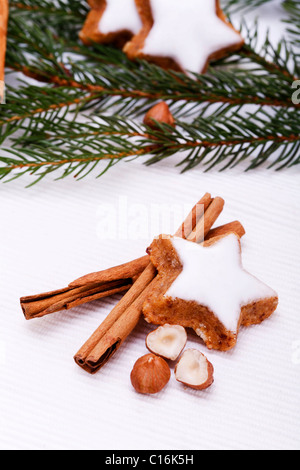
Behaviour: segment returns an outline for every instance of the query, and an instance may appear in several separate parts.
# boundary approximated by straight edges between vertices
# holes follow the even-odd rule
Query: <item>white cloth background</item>
[[[297,449],[300,444],[300,408],[299,404],[300,368],[300,305],[299,282],[300,263],[299,240],[300,225],[299,208],[299,168],[274,172],[262,168],[246,173],[240,168],[222,173],[214,170],[205,175],[200,167],[181,176],[175,167],[176,156],[147,169],[140,161],[118,164],[98,181],[92,175],[77,183],[71,178],[55,182],[50,178],[30,189],[24,189],[30,177],[0,186],[1,247],[0,268],[1,315],[0,346],[0,449]],[[277,312],[261,325],[242,329],[236,347],[228,353],[208,351],[197,337],[190,334],[187,347],[196,347],[206,354],[215,367],[215,384],[204,393],[186,389],[172,377],[167,387],[157,396],[137,395],[130,384],[130,372],[136,359],[146,353],[145,336],[153,328],[142,320],[123,346],[105,367],[92,377],[75,364],[72,357],[117,302],[118,296],[46,317],[26,322],[19,306],[19,297],[62,287],[83,274],[118,264],[142,255],[154,235],[170,229],[162,204],[172,212],[176,206],[186,211],[207,191],[225,198],[226,205],[219,224],[239,219],[248,231],[242,243],[244,267],[278,291],[280,302]],[[280,11],[266,8],[259,13],[262,24],[278,34]],[[174,217],[171,228],[177,228],[185,214],[179,210]],[[162,220],[154,221],[159,208]],[[105,223],[112,229],[111,233],[104,232]],[[107,218],[108,208],[116,217]]]

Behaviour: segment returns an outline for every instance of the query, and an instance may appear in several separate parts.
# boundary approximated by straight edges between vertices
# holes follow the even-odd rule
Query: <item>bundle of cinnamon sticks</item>
[[[86,275],[74,281],[66,288],[34,296],[21,298],[21,306],[26,319],[36,318],[62,310],[70,308],[117,293],[125,293],[121,299],[97,329],[74,356],[75,362],[89,373],[93,373],[100,369],[118,349],[135,327],[140,319],[144,302],[148,295],[155,286],[156,282],[156,268],[151,264],[148,254],[128,263],[102,271]],[[205,240],[231,232],[235,232],[241,238],[246,232],[241,223],[237,221],[212,229],[212,227],[223,210],[224,200],[219,197],[212,198],[207,192],[193,208],[183,223],[174,235],[200,244]]]

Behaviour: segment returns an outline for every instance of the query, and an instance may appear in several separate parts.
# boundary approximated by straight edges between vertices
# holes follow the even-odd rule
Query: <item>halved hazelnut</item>
[[[132,370],[131,375],[131,382],[136,391],[143,394],[153,394],[157,393],[163,389],[168,382],[171,374],[170,369],[168,365],[164,359],[153,354],[147,354],[136,361]]]
[[[146,345],[149,350],[153,353],[168,359],[172,360],[176,360],[182,351],[186,344],[187,339],[187,335],[186,331],[182,326],[178,325],[172,325],[166,324],[159,327],[155,330],[148,334],[146,341]]]
[[[161,101],[150,109],[146,114],[144,118],[144,124],[151,128],[155,130],[159,128],[155,122],[155,121],[167,124],[173,127],[175,127],[175,121],[173,116],[166,102],[162,101]]]
[[[187,349],[183,354],[177,364],[175,368],[175,374],[176,380],[194,389],[199,390],[203,390],[207,388],[212,384],[214,380],[213,376],[214,370],[213,366],[201,352],[197,350],[193,349]]]

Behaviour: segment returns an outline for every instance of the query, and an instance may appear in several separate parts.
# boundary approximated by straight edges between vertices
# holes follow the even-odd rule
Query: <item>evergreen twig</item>
[[[299,163],[299,105],[291,100],[291,85],[300,75],[298,56],[285,38],[274,48],[267,35],[262,47],[258,49],[258,24],[251,27],[243,20],[241,27],[246,44],[239,53],[212,64],[207,74],[190,76],[165,70],[145,62],[130,62],[122,52],[109,47],[100,46],[86,47],[78,41],[77,36],[87,11],[87,3],[79,0],[58,0],[55,4],[50,0],[41,3],[37,0],[11,1],[11,15],[9,27],[7,62],[9,68],[39,81],[41,85],[30,85],[25,81],[16,88],[7,86],[7,105],[0,108],[0,143],[3,147],[0,156],[0,178],[6,181],[29,173],[36,176],[35,182],[60,169],[60,178],[72,175],[81,179],[101,164],[101,174],[120,161],[144,156],[147,164],[152,164],[176,153],[183,153],[183,172],[201,163],[207,170],[217,166],[221,169],[230,168],[248,160],[248,170],[269,161],[269,166],[279,169]],[[152,104],[161,100],[167,101],[177,119],[176,130],[161,125],[158,131],[151,130],[133,120],[147,111]],[[247,0],[228,1],[229,7],[248,4]],[[76,121],[76,116],[85,112],[85,123]],[[8,138],[12,147],[4,146]],[[296,3],[289,0],[283,4]]]
[[[273,0],[224,0],[222,3],[225,12],[229,14],[235,14],[242,11],[244,13],[248,12],[249,11],[254,10],[264,4],[271,3],[269,2]]]
[[[287,17],[283,19],[288,26],[287,31],[290,36],[291,43],[298,48],[300,47],[300,2],[293,0],[285,0],[281,3],[287,14]],[[298,58],[299,60],[299,53]]]
[[[36,175],[39,180],[55,170],[62,169],[61,179],[72,174],[82,178],[102,162],[106,165],[101,171],[101,175],[119,161],[135,157],[148,156],[146,163],[151,165],[176,153],[185,153],[180,165],[183,165],[183,172],[202,163],[207,170],[217,165],[222,169],[231,168],[246,160],[251,160],[247,169],[253,169],[270,159],[270,166],[279,169],[285,166],[292,166],[300,163],[299,149],[300,145],[299,124],[292,110],[278,110],[268,111],[261,109],[245,116],[235,113],[230,122],[225,118],[209,122],[203,118],[198,118],[192,126],[184,122],[179,121],[175,130],[171,127],[157,123],[158,129],[154,130],[120,117],[90,118],[84,123],[61,121],[55,124],[51,134],[37,133],[38,144],[31,136],[19,139],[18,143],[25,146],[21,149],[6,149],[7,155],[0,160],[7,165],[0,173],[0,178],[5,178],[18,169],[14,177],[18,177],[28,172]],[[244,118],[246,123],[241,130],[240,124]],[[280,125],[281,135],[276,132]],[[279,155],[272,159],[279,149]]]

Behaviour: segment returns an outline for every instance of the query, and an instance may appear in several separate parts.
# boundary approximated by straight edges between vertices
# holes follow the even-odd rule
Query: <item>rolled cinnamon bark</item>
[[[231,232],[235,233],[239,238],[242,238],[245,234],[246,233],[244,228],[242,224],[238,221],[235,221],[215,228],[210,230],[206,236],[205,239],[206,241],[212,238],[213,238],[224,235]]]
[[[136,325],[140,317],[141,309],[141,302],[143,303],[144,292],[146,288],[153,280],[156,274],[156,270],[152,264],[148,261],[148,265],[134,285],[134,289],[129,289],[128,291],[117,304],[106,318],[93,334],[77,353],[74,358],[76,363],[92,374],[100,368],[118,348],[123,341],[133,329]]]
[[[68,285],[73,288],[85,286],[91,284],[102,282],[110,282],[119,279],[133,278],[142,272],[146,267],[149,262],[148,255],[142,257],[121,265],[116,267],[111,268],[102,271],[89,274],[82,277],[76,280]]]
[[[202,218],[198,222],[192,231],[187,238],[190,241],[194,242],[199,243],[203,242],[208,233],[215,222],[223,210],[225,202],[222,198],[216,197],[209,205]]]
[[[71,283],[68,287],[50,292],[32,296],[22,297],[20,301],[24,315],[27,320],[39,317],[63,310],[67,310],[81,304],[119,293],[127,291],[149,263],[149,256],[145,256],[113,268],[111,268],[84,276]]]
[[[0,104],[3,100],[4,96],[4,86],[5,64],[6,45],[7,29],[8,15],[9,9],[8,0],[0,0]]]
[[[206,193],[201,199],[193,208],[183,223],[179,228],[175,234],[176,237],[180,237],[185,239],[188,238],[191,233],[206,211],[213,201],[213,199],[209,193]]]
[[[126,291],[131,287],[133,283],[132,279],[125,279],[118,281],[104,284],[94,285],[90,288],[86,287],[71,289],[67,288],[48,293],[42,294],[35,296],[23,297],[20,299],[21,307],[25,317],[27,320],[37,318],[63,310],[67,310],[74,307],[90,301],[98,299]]]

